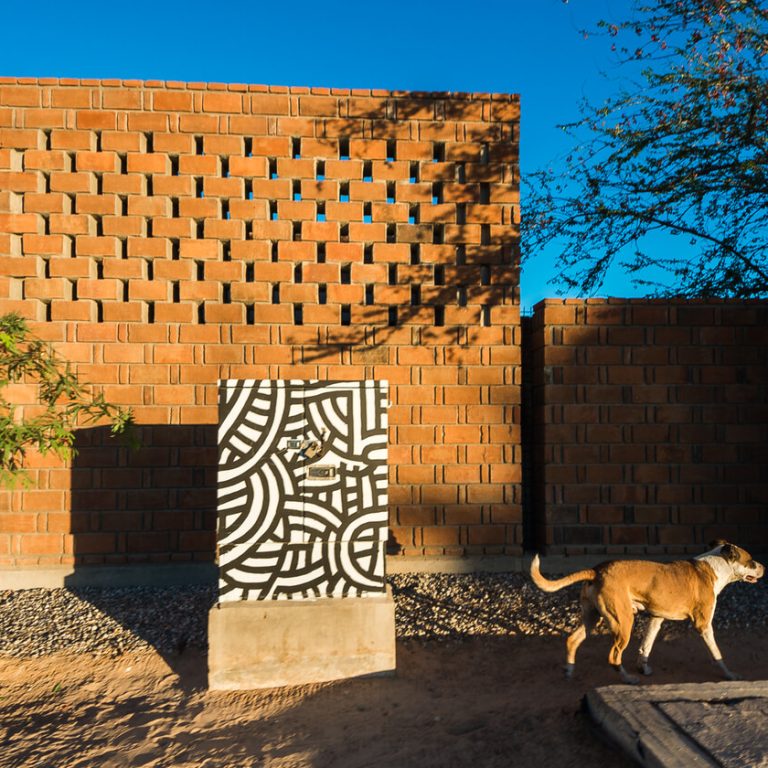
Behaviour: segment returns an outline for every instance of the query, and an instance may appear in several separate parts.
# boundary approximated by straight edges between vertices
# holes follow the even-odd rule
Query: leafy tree
[[[617,56],[619,71],[633,75],[618,93],[599,105],[583,102],[580,119],[563,127],[575,142],[562,170],[543,169],[529,177],[523,217],[523,244],[527,255],[549,246],[559,248],[562,284],[589,294],[599,289],[608,268],[618,263],[651,293],[696,296],[755,297],[768,295],[768,9],[761,0],[636,0],[633,19],[599,22],[596,33],[604,36]],[[680,237],[666,241],[675,251],[658,254],[658,233]]]
[[[112,434],[131,434],[132,412],[110,405],[101,394],[91,394],[72,371],[70,364],[60,359],[46,342],[32,336],[24,319],[15,313],[0,317],[0,486],[13,487],[19,480],[29,481],[23,468],[26,451],[32,447],[43,454],[52,453],[65,460],[74,455],[74,431],[76,426],[106,419],[110,420]],[[18,407],[3,397],[3,388],[13,382],[37,383],[40,408],[33,408],[33,415],[20,417]]]

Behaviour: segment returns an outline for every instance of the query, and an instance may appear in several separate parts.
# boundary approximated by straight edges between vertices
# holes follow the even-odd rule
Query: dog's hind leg
[[[582,622],[576,630],[568,636],[566,641],[567,657],[565,668],[564,667],[566,677],[571,679],[575,666],[575,658],[577,650],[588,634],[592,632],[599,619],[599,614],[594,607],[591,601],[582,594],[581,604],[582,616]]]
[[[631,604],[628,599],[620,599],[612,602],[610,610],[604,600],[600,604],[601,612],[605,618],[613,635],[614,641],[609,654],[609,663],[620,675],[624,682],[630,684],[639,684],[639,679],[627,673],[622,664],[623,653],[629,643],[634,617]]]
[[[664,620],[663,618],[653,616],[650,619],[647,630],[639,650],[638,663],[637,661],[638,670],[645,675],[652,675],[652,669],[648,663],[650,654],[656,638]]]

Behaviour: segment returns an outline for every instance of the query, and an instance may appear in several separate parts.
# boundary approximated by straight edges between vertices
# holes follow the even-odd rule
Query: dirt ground
[[[155,768],[308,767],[418,766],[422,768],[461,766],[535,766],[627,768],[632,764],[604,740],[581,708],[582,697],[590,687],[617,683],[606,663],[608,636],[589,638],[581,650],[575,678],[566,682],[561,672],[564,638],[540,637],[465,640],[454,642],[399,641],[397,676],[240,693],[214,693],[206,691],[206,654],[193,649],[169,658],[147,651],[113,658],[59,655],[27,660],[0,658],[0,765],[9,768],[66,768],[144,766]],[[658,642],[654,654],[655,675],[641,684],[716,680],[702,641],[694,635]],[[723,631],[718,638],[728,664],[748,679],[768,678],[767,636]],[[628,658],[634,660],[636,640]]]

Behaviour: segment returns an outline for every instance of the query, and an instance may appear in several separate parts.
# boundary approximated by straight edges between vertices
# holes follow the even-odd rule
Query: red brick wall
[[[768,484],[768,305],[762,302],[615,300],[548,300],[536,305],[532,332],[536,451],[535,465],[538,536],[550,554],[619,554],[700,552],[712,538],[725,537],[757,552],[768,552]]]
[[[392,550],[405,554],[520,553],[521,541],[519,420],[518,205],[518,99],[508,95],[384,92],[160,82],[2,79],[0,83],[0,313],[18,311],[109,400],[134,408],[144,447],[134,455],[104,439],[103,430],[82,430],[79,455],[69,468],[32,456],[33,490],[0,494],[0,566],[209,559],[213,556],[216,396],[218,378],[388,379],[393,385],[390,434]],[[34,390],[13,386],[8,396],[34,410]]]

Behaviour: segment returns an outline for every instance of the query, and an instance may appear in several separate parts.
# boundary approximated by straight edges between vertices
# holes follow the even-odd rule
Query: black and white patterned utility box
[[[219,385],[218,550],[220,602],[233,601],[381,596],[385,591],[384,559],[387,536],[387,424],[388,384],[382,381],[334,382],[291,380],[224,380]]]

